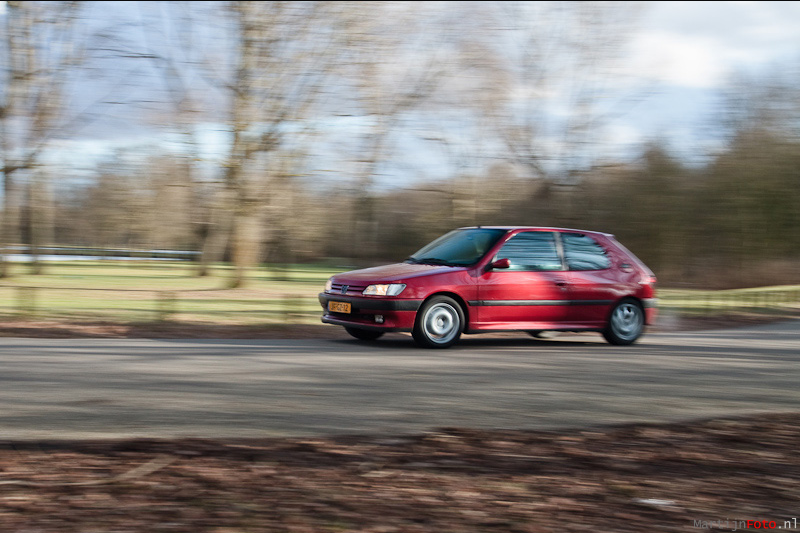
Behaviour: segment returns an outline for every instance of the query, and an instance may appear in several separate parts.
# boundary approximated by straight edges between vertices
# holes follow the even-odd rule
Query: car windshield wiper
[[[451,262],[443,259],[430,257],[424,258],[416,258],[410,257],[409,260],[415,263],[420,264],[438,265],[447,266],[453,266],[455,265]]]

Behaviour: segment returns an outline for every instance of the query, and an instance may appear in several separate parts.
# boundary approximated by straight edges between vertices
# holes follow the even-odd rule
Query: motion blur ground
[[[427,432],[423,435],[255,440],[160,440],[24,443],[0,443],[0,529],[22,533],[38,531],[84,533],[89,531],[255,532],[287,531],[325,533],[332,531],[388,532],[473,532],[546,533],[589,531],[639,532],[644,531],[682,532],[708,529],[708,522],[764,520],[783,526],[797,515],[800,457],[796,445],[800,435],[800,415],[772,415],[668,425],[650,424],[551,432],[495,431],[452,429]]]
[[[598,334],[573,334],[542,341],[526,335],[469,337],[452,349],[434,355],[415,346],[410,337],[398,335],[380,341],[380,348],[352,339],[337,328],[330,328],[339,338],[298,340],[172,339],[5,339],[0,347],[0,424],[6,437],[21,439],[152,437],[256,437],[358,434],[412,434],[448,426],[483,428],[548,429],[631,422],[673,421],[771,411],[794,411],[800,403],[800,320],[742,328],[651,334],[639,344],[623,348],[607,345]]]
[[[470,339],[452,353],[431,360],[400,334],[381,342],[381,354],[332,327],[292,325],[282,331],[258,325],[254,336],[307,336],[296,328],[313,328],[316,341],[162,341],[5,339],[0,350],[0,424],[5,442],[0,443],[0,529],[12,531],[256,531],[509,531],[655,530],[684,531],[695,523],[729,517],[781,519],[792,514],[800,475],[796,447],[800,426],[796,415],[756,415],[749,419],[658,426],[656,420],[682,420],[797,409],[799,343],[796,323],[777,323],[750,329],[721,329],[697,333],[649,334],[644,343],[617,355],[595,335],[539,340],[514,334]],[[72,310],[49,307],[42,288],[37,303],[25,307],[43,315],[63,313],[46,328],[31,315],[1,330],[37,336],[208,336],[221,331],[238,338],[244,332],[211,323],[152,321],[134,327],[124,321],[102,325],[77,320]],[[711,292],[673,291],[669,315],[696,328],[733,309],[735,320],[774,320],[792,304],[793,287],[756,291]],[[152,267],[138,282],[129,267],[88,265],[53,271],[41,284],[104,285],[116,299],[115,286],[127,278],[126,287],[197,283],[180,265]],[[327,272],[311,274],[280,269],[265,275],[264,291],[278,275],[315,294]],[[84,304],[81,313],[102,317],[110,302],[97,299]],[[199,313],[209,302],[178,302],[175,311]],[[492,430],[496,427],[552,428],[550,433]],[[611,430],[606,425],[633,420],[651,424]],[[268,319],[302,320],[302,315],[276,315]],[[15,317],[17,301],[8,300],[8,311]],[[351,438],[322,436],[360,433]],[[314,306],[309,320],[319,320]]]
[[[656,425],[655,421],[723,417],[751,412],[796,410],[799,343],[796,323],[777,323],[749,329],[720,329],[698,333],[649,334],[645,343],[618,355],[595,335],[540,340],[509,334],[471,339],[451,354],[426,357],[400,334],[381,342],[381,356],[332,327],[303,325],[303,313],[261,310],[254,330],[234,299],[309,293],[312,305],[307,321],[319,320],[315,295],[329,270],[272,268],[246,292],[218,288],[219,278],[194,278],[186,264],[145,265],[89,264],[50,267],[48,276],[17,277],[3,289],[9,296],[36,279],[35,302],[10,297],[3,306],[10,321],[0,325],[5,335],[84,337],[70,340],[5,338],[0,349],[0,428],[0,529],[19,532],[180,531],[477,531],[686,530],[697,522],[755,517],[772,520],[790,516],[800,478],[796,447],[800,426],[797,415],[765,415],[700,423]],[[737,291],[666,291],[668,327],[743,324],[750,320],[774,320],[793,309],[797,287]],[[85,337],[206,337],[217,334],[233,337],[316,337],[317,341],[103,341]],[[179,288],[171,314],[160,314],[157,297],[131,309],[126,290],[157,291]],[[78,306],[74,300],[49,300],[65,291],[90,297]],[[234,307],[210,307],[203,288]],[[645,426],[608,427],[633,420],[650,422]],[[99,325],[91,319],[112,316],[118,321]],[[530,429],[496,431],[495,427]]]
[[[622,350],[578,334],[553,340],[474,338],[432,359],[403,339],[387,342],[380,357],[356,340],[300,341],[114,341],[7,339],[0,348],[0,421],[5,437],[0,443],[0,528],[11,531],[254,531],[507,531],[686,531],[697,523],[724,520],[792,520],[800,484],[800,416],[795,412],[800,401],[800,321],[737,329],[649,335],[641,344]]]

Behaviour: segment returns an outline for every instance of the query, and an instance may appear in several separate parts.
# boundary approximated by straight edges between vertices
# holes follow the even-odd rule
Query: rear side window
[[[562,270],[562,265],[557,248],[554,234],[550,232],[524,232],[516,235],[504,244],[496,256],[497,259],[508,258],[511,266],[508,270],[523,271],[547,271]]]
[[[562,240],[566,262],[569,269],[575,271],[598,270],[610,268],[611,262],[607,255],[607,251],[592,238],[582,234],[566,233],[562,233]]]

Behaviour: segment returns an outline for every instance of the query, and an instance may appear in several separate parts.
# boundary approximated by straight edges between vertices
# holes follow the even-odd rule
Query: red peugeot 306
[[[344,326],[354,338],[374,341],[386,332],[410,331],[417,343],[425,347],[444,348],[453,345],[463,334],[503,331],[524,331],[536,336],[545,331],[599,331],[610,344],[631,345],[641,336],[645,324],[652,324],[657,315],[656,279],[651,270],[609,234],[571,229],[535,227],[468,227],[452,231],[430,243],[402,263],[346,272],[332,277],[319,297],[324,313],[322,322]]]

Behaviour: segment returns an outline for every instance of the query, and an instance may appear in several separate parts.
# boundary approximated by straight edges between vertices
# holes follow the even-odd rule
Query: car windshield
[[[454,230],[433,241],[405,260],[411,263],[456,266],[464,266],[473,264],[486,254],[490,249],[506,231],[501,229],[472,228],[468,229]]]

